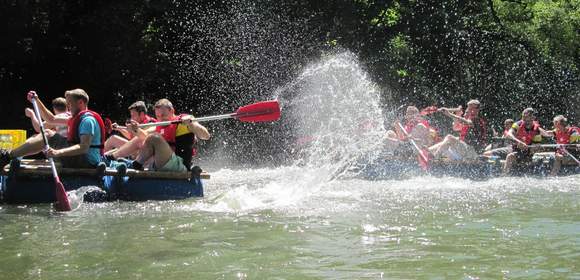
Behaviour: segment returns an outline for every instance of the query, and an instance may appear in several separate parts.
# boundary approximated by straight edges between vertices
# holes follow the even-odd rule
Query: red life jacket
[[[192,157],[196,155],[197,151],[195,147],[196,139],[194,134],[190,133],[178,136],[176,136],[177,130],[179,123],[175,123],[167,126],[156,126],[156,132],[162,135],[162,136],[170,146],[175,153],[182,158],[185,166],[190,169],[191,165],[191,161]],[[178,116],[174,116],[170,121],[181,120],[182,117],[187,116],[184,114]]]
[[[435,143],[440,142],[441,138],[439,137],[438,132],[434,127],[432,127],[428,121],[424,119],[419,119],[421,120],[407,122],[404,127],[405,131],[410,134],[415,127],[420,124],[422,124],[429,130],[430,134],[430,136]],[[400,139],[402,140],[406,137],[400,135]]]
[[[528,145],[532,144],[534,137],[538,135],[540,133],[539,129],[540,125],[538,122],[534,121],[533,122],[531,130],[527,130],[527,129],[523,120],[521,120],[516,123],[518,129],[516,133],[516,138]]]
[[[413,120],[405,122],[405,123],[403,127],[406,133],[409,134],[410,134],[415,127],[419,124],[421,123],[427,127],[429,127],[429,125],[427,121],[423,119],[419,119],[421,120]],[[404,134],[402,135],[398,135],[400,140],[404,140],[406,138]]]
[[[103,120],[101,116],[97,113],[93,111],[89,110],[85,110],[80,112],[75,116],[69,119],[67,123],[68,127],[68,135],[67,139],[70,144],[80,144],[80,137],[78,131],[80,124],[85,115],[89,115],[95,118],[99,126],[101,135],[101,145],[90,145],[90,148],[99,148],[102,156],[104,153],[104,143],[106,138],[106,134],[105,125]]]
[[[421,119],[417,121],[410,121],[406,123],[404,127],[406,132],[409,133],[411,133],[414,128],[419,124],[423,124],[426,128],[430,129],[431,127],[428,121],[424,119]]]
[[[145,115],[145,120],[140,124],[144,124],[156,122],[158,121],[154,118],[149,116],[150,115]]]
[[[487,144],[487,127],[485,119],[479,116],[475,121],[473,118],[467,118],[473,122],[473,126],[462,124],[460,132],[460,139],[469,145],[473,146],[477,150],[482,150]]]
[[[557,145],[558,144],[570,144],[571,136],[574,134],[580,134],[580,128],[576,127],[567,127],[566,130],[562,131],[555,131],[555,136]]]
[[[568,127],[563,131],[554,131],[556,142],[558,144],[569,144],[572,142],[571,139],[573,134],[577,134],[576,135],[580,134],[580,128],[576,127]],[[565,155],[565,148],[561,147],[557,148],[556,152],[560,154]]]

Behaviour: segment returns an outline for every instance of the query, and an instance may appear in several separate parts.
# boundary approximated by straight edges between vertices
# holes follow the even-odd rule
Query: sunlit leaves
[[[372,19],[371,19],[370,23],[371,25],[375,25],[379,27],[384,26],[390,27],[395,25],[396,24],[397,24],[400,19],[400,14],[397,8],[388,8],[384,10],[381,10],[378,16]]]

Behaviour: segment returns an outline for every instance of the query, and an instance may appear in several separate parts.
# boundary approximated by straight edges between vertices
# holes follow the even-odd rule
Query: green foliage
[[[141,40],[145,45],[147,47],[151,45],[154,41],[160,34],[161,28],[156,25],[156,22],[154,18],[153,20],[148,23],[147,27],[143,30]]]
[[[3,92],[23,92],[31,88],[57,96],[70,87],[83,86],[95,97],[92,102],[97,108],[105,108],[117,115],[124,115],[126,106],[136,99],[151,100],[169,94],[177,98],[212,101],[220,98],[212,94],[229,92],[240,87],[236,92],[268,92],[292,79],[305,64],[322,55],[345,49],[356,53],[375,82],[384,89],[384,101],[393,107],[405,103],[424,105],[458,105],[472,98],[480,98],[484,104],[493,104],[493,110],[486,111],[496,124],[525,106],[539,107],[541,118],[550,119],[556,112],[569,114],[572,120],[579,120],[580,78],[580,0],[493,0],[487,1],[435,0],[294,0],[290,1],[262,0],[241,1],[231,0],[205,1],[88,1],[40,0],[36,1],[5,1],[0,3],[0,23],[4,29],[0,51],[0,84]]]
[[[390,27],[391,27],[397,24],[400,19],[400,14],[398,8],[398,3],[394,3],[397,5],[394,7],[390,7],[386,9],[380,11],[377,17],[371,19],[370,24],[379,27],[383,26]]]
[[[536,48],[544,54],[546,58],[553,59],[569,65],[577,70],[580,57],[580,18],[580,0],[561,1],[541,0],[530,0],[517,3],[505,1],[495,0],[494,3],[497,8],[498,15],[509,31],[533,43]]]

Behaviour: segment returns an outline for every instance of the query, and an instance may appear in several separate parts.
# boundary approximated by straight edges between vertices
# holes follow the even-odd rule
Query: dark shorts
[[[48,141],[49,145],[51,148],[56,150],[65,148],[70,146],[66,138],[59,134],[54,134],[52,137],[48,138]]]
[[[521,162],[525,162],[532,161],[533,157],[533,153],[529,150],[531,149],[521,150],[523,149],[514,148],[514,152],[516,153],[516,161]]]
[[[74,156],[55,158],[55,161],[60,162],[64,168],[95,168],[96,166],[89,163],[86,155],[78,155]],[[50,147],[56,150],[65,148],[70,146],[66,138],[59,134],[56,134],[51,137],[47,139]]]

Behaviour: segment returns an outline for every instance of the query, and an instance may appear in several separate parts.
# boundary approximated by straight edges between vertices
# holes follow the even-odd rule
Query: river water
[[[349,54],[328,58],[312,65],[293,83],[281,88],[275,95],[282,102],[284,118],[281,122],[301,141],[294,141],[295,152],[289,164],[244,169],[215,160],[206,164],[213,178],[205,181],[205,198],[174,201],[84,203],[72,213],[54,213],[49,205],[0,205],[0,279],[365,279],[459,279],[517,279],[580,279],[580,176],[549,178],[508,177],[474,181],[460,178],[420,176],[404,180],[364,180],[345,171],[359,155],[369,155],[378,150],[384,129],[372,121],[386,116],[378,104],[378,93]],[[299,117],[308,114],[308,120]]]

